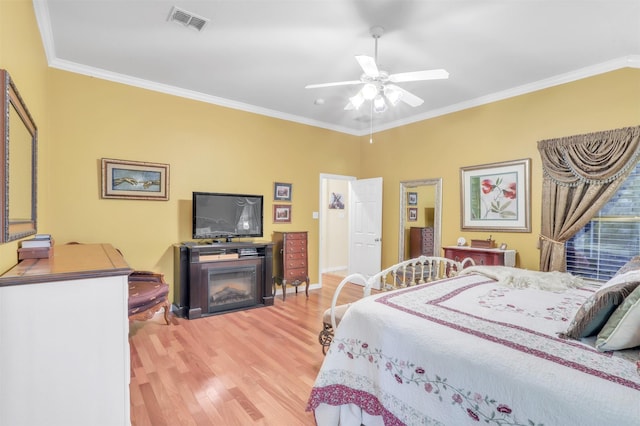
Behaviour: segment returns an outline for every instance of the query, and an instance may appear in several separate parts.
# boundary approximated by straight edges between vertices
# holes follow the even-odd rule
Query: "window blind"
[[[617,192],[592,220],[573,237],[567,241],[566,250],[567,271],[583,277],[600,281],[607,281],[629,260],[633,257],[640,254],[640,163],[638,163],[624,183]]]

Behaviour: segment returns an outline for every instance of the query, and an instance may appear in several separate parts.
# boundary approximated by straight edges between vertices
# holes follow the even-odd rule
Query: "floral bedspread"
[[[353,304],[342,320],[310,395],[308,410],[315,410],[317,425],[461,425],[482,423],[492,425],[637,425],[640,418],[640,375],[637,370],[638,349],[605,354],[595,350],[591,341],[572,341],[558,338],[557,333],[565,330],[573,314],[593,289],[579,288],[557,293],[532,288],[516,289],[497,285],[495,281],[479,275],[468,275],[369,297]]]

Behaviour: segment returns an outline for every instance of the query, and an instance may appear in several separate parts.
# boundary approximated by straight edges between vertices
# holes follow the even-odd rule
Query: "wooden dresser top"
[[[54,245],[53,254],[50,258],[42,259],[26,259],[21,261],[15,266],[0,276],[0,287],[6,286],[47,282],[121,275],[129,275],[132,271],[119,251],[109,244],[70,244],[66,245]]]

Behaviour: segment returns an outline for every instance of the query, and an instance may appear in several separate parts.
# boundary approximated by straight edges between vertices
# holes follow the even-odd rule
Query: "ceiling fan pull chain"
[[[374,103],[370,102],[370,141],[369,141],[371,145],[373,142],[372,134],[373,132],[373,104]]]

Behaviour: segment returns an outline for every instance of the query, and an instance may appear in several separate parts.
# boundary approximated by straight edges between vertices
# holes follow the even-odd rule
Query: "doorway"
[[[357,180],[354,176],[320,174],[319,227],[319,280],[322,287],[323,274],[330,274],[338,276],[346,276],[348,265],[348,246],[349,224],[348,210],[349,196],[349,182]]]
[[[319,280],[321,286],[323,273],[339,273],[346,274],[357,263],[359,272],[368,273],[379,272],[381,259],[382,205],[382,178],[358,179],[352,176],[320,174],[319,227]],[[356,251],[368,252],[364,255],[354,252]],[[358,226],[353,226],[355,220]],[[376,272],[371,272],[372,267]]]

